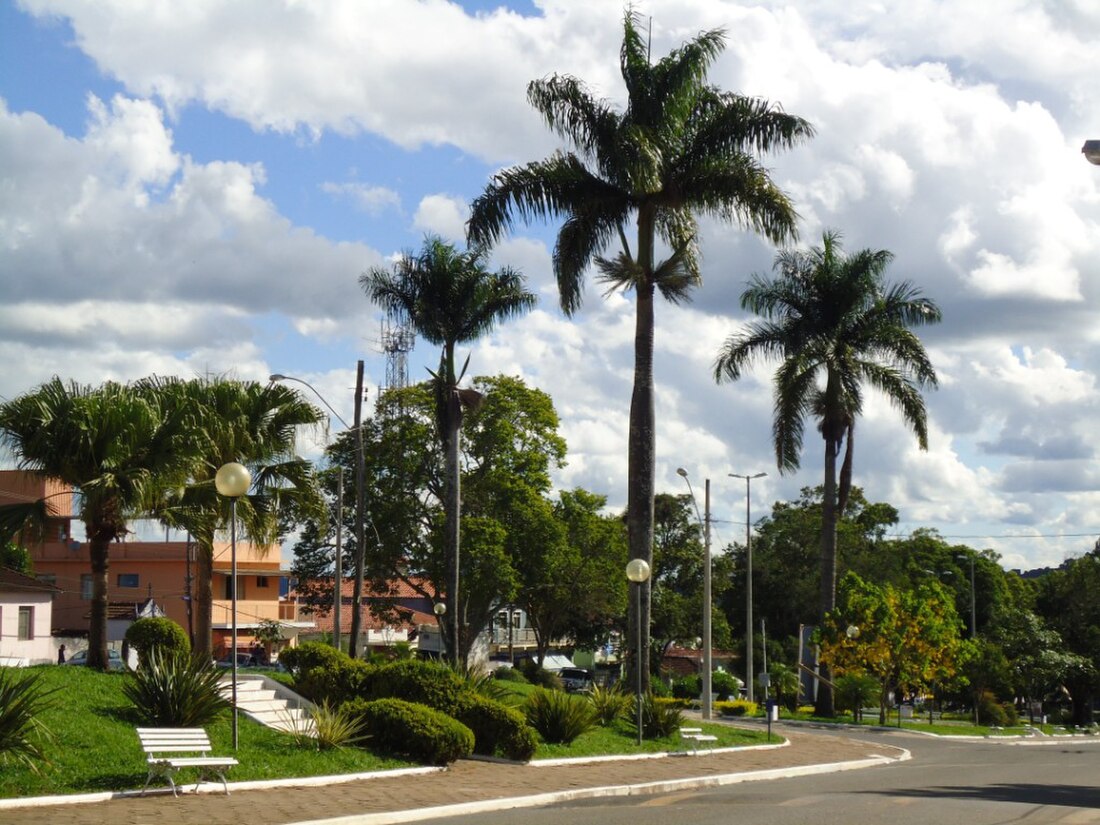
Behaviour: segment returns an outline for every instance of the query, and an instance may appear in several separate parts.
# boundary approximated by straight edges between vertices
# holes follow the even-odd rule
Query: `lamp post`
[[[701,715],[704,720],[710,720],[712,716],[712,573],[710,538],[710,479],[705,479],[705,518],[700,518],[704,533],[704,576],[702,646],[703,645]],[[688,474],[684,468],[678,468],[676,472],[683,478],[687,484],[698,518],[699,514],[698,507]]]
[[[365,561],[364,531],[365,519],[365,505],[364,501],[365,483],[364,452],[361,418],[364,372],[364,361],[358,360],[356,381],[354,427],[349,426],[314,386],[302,379],[280,374],[269,375],[269,381],[294,381],[308,387],[346,429],[353,429],[355,434],[356,532],[355,565],[355,578],[353,588],[352,626],[349,641],[349,653],[353,658],[357,657],[361,625],[361,608]],[[338,541],[334,572],[334,632],[336,648],[340,650],[343,576],[342,567],[342,550]],[[343,472],[341,468],[339,479],[338,508],[338,521],[342,524],[343,490]]]
[[[236,542],[236,511],[237,499],[247,493],[251,482],[249,470],[240,463],[232,462],[221,466],[215,474],[215,486],[218,493],[230,499],[231,509],[230,525],[231,529],[231,663],[232,735],[232,743],[235,751],[238,747],[237,672],[237,598],[238,592]]]
[[[445,652],[445,635],[442,624],[445,615],[447,611],[447,607],[445,603],[440,601],[435,603],[432,608],[434,614],[437,618],[437,621],[440,626],[440,635],[441,643],[443,643],[444,649],[441,654]]]
[[[626,575],[629,581],[635,584],[636,612],[636,634],[637,644],[635,668],[636,674],[636,710],[637,742],[640,747],[642,743],[642,703],[643,665],[641,603],[641,595],[645,582],[649,580],[651,573],[650,566],[644,559],[631,559],[626,566]]]
[[[1094,165],[1100,165],[1100,140],[1086,140],[1081,150],[1087,160]]]
[[[753,475],[744,475],[732,473],[727,475],[736,478],[743,478],[746,482],[746,641],[746,697],[749,702],[754,701],[753,633],[753,592],[752,569],[751,532],[751,480],[764,477],[766,473],[761,472]]]

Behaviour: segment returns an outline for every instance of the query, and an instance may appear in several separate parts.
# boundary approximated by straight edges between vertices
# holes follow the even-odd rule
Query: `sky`
[[[306,380],[348,421],[352,415],[356,360],[365,360],[370,404],[386,376],[380,313],[357,284],[360,274],[419,247],[428,232],[462,244],[468,204],[501,168],[543,158],[561,146],[524,98],[528,81],[555,73],[579,76],[601,99],[623,103],[618,57],[624,7],[604,0],[533,0],[509,3],[432,0],[145,0],[0,0],[0,398],[11,399],[56,376],[90,384],[148,376],[221,374],[261,381],[276,372]],[[794,0],[748,4],[726,0],[638,0],[634,10],[651,24],[655,58],[707,29],[724,28],[728,44],[708,76],[720,88],[769,100],[814,124],[814,140],[763,160],[798,211],[801,247],[818,244],[827,229],[842,233],[845,250],[890,249],[889,281],[910,280],[942,307],[943,323],[920,330],[940,381],[928,394],[929,448],[923,452],[890,403],[870,392],[857,431],[854,480],[867,497],[899,508],[898,537],[929,526],[954,543],[996,550],[1007,568],[1047,567],[1089,550],[1100,536],[1100,171],[1079,152],[1085,139],[1100,138],[1099,7],[1093,0]],[[701,220],[702,285],[687,306],[658,305],[656,323],[657,490],[685,494],[684,467],[700,500],[708,477],[718,546],[745,535],[745,483],[727,474],[768,473],[752,483],[752,519],[822,481],[823,445],[810,422],[800,471],[779,475],[771,443],[771,366],[761,365],[734,384],[715,385],[711,370],[721,344],[751,320],[738,302],[751,274],[769,274],[777,249],[741,226]],[[511,374],[552,395],[569,449],[568,464],[554,475],[558,488],[586,487],[621,509],[626,499],[626,433],[632,373],[633,294],[607,295],[589,278],[579,313],[562,315],[551,267],[554,225],[519,226],[492,251],[492,265],[518,267],[540,300],[537,309],[466,349],[472,375]],[[408,359],[410,380],[423,380],[439,352],[420,341]],[[317,437],[301,449],[318,456]]]

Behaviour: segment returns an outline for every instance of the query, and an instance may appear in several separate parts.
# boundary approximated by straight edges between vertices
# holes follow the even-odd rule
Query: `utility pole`
[[[355,572],[349,652],[353,658],[358,656],[362,619],[362,607],[365,561],[365,511],[365,477],[362,423],[362,410],[364,391],[364,362],[360,359],[357,364],[357,374],[354,409],[356,502]]]

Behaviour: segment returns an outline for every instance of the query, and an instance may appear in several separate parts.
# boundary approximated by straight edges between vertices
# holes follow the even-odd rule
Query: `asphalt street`
[[[912,760],[862,770],[774,780],[637,797],[592,799],[547,807],[432,820],[435,825],[470,825],[475,822],[496,825],[584,825],[664,825],[680,822],[696,825],[728,825],[732,823],[765,823],[771,825],[850,825],[854,823],[887,823],[891,825],[990,825],[1002,823],[1100,823],[1100,743],[1089,740],[1069,740],[1036,744],[931,739],[911,734],[861,730],[857,737],[905,747],[912,753]]]

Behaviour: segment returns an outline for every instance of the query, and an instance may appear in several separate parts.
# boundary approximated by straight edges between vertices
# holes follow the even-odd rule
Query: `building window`
[[[28,641],[33,639],[33,607],[29,606],[20,606],[18,609],[18,639],[21,641]]]
[[[82,600],[91,600],[93,596],[93,580],[91,574],[81,574],[81,589],[80,591]]]
[[[256,586],[259,588],[265,588],[269,587],[268,578],[267,576],[256,576]]]
[[[137,588],[139,585],[139,575],[134,573],[124,573],[122,574],[118,574],[117,581],[118,588]]]
[[[224,599],[230,600],[234,598],[233,589],[233,577],[228,575],[224,579],[225,584],[224,593]]]
[[[46,584],[55,586],[56,584],[57,578],[56,574],[36,574],[36,579]]]

